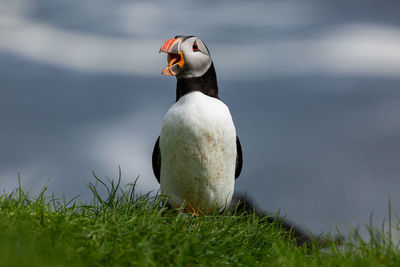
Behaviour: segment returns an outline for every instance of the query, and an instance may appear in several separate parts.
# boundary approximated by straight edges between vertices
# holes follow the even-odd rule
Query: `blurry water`
[[[330,230],[331,224],[340,221],[352,222],[355,217],[365,221],[373,210],[378,222],[386,215],[387,199],[390,194],[395,211],[400,209],[400,87],[400,29],[399,4],[394,1],[294,1],[202,2],[190,1],[150,2],[124,1],[0,0],[0,187],[9,191],[17,185],[17,173],[21,172],[23,186],[36,193],[50,177],[49,191],[69,197],[81,194],[84,200],[90,195],[83,182],[91,181],[92,169],[101,177],[116,177],[119,164],[122,168],[124,183],[132,182],[139,174],[139,189],[145,192],[159,189],[152,172],[150,158],[155,139],[159,133],[164,113],[175,100],[175,80],[158,75],[166,63],[165,56],[157,53],[163,41],[177,34],[196,34],[208,44],[217,70],[222,100],[230,107],[244,151],[244,168],[237,184],[237,191],[245,192],[265,209],[274,212],[279,209],[291,219],[316,232]]]

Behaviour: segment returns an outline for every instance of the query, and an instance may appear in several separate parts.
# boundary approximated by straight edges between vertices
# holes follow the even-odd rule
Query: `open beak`
[[[184,61],[182,52],[180,50],[180,46],[182,41],[181,39],[173,38],[175,39],[170,39],[165,42],[164,43],[161,47],[159,51],[160,52],[164,52],[168,54],[168,65],[161,73],[162,75],[173,76],[177,75],[181,70],[182,66],[184,65]]]

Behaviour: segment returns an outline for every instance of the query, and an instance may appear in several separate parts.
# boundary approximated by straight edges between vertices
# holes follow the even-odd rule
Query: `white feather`
[[[161,165],[161,174],[160,183],[161,193],[169,196],[169,204],[175,207],[180,207],[185,200],[189,209],[206,213],[214,209],[222,209],[230,203],[234,189],[236,158],[236,131],[228,107],[218,99],[207,96],[200,92],[192,92],[181,97],[167,112],[164,119],[160,137]]]

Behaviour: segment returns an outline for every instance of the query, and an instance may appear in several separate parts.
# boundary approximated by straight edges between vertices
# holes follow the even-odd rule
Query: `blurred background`
[[[157,53],[163,42],[176,35],[196,35],[204,40],[211,52],[218,75],[221,99],[229,106],[244,150],[244,168],[236,186],[237,192],[245,192],[264,209],[273,212],[280,211],[293,221],[315,232],[329,231],[339,222],[367,221],[372,211],[378,225],[387,214],[387,203],[390,195],[394,212],[400,210],[400,3],[394,0],[381,1],[361,0],[319,1],[200,1],[56,0],[0,0],[0,189],[9,192],[18,185],[17,173],[21,173],[23,188],[36,194],[50,178],[48,192],[71,198],[79,194],[81,200],[89,200],[90,193],[84,183],[93,182],[92,169],[100,177],[116,178],[120,164],[124,184],[131,182],[139,175],[138,190],[145,193],[159,190],[151,166],[151,155],[154,143],[159,134],[164,114],[175,99],[175,78],[161,77],[160,72],[166,65],[166,55]]]

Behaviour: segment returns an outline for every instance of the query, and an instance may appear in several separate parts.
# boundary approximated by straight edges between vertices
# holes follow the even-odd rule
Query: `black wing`
[[[237,154],[236,159],[235,177],[236,180],[240,175],[242,168],[243,163],[242,150],[240,142],[238,137],[236,137]]]
[[[159,141],[160,137],[159,136],[155,144],[152,155],[152,166],[154,174],[158,182],[160,183],[160,178],[161,160],[161,156],[160,152]],[[235,175],[235,179],[237,179],[240,175],[242,168],[243,162],[241,145],[238,136],[236,139],[237,152],[236,161]]]
[[[160,182],[160,177],[161,161],[161,157],[159,143],[160,138],[159,136],[155,144],[152,155],[152,164],[154,175],[155,175],[158,182],[159,184]]]

